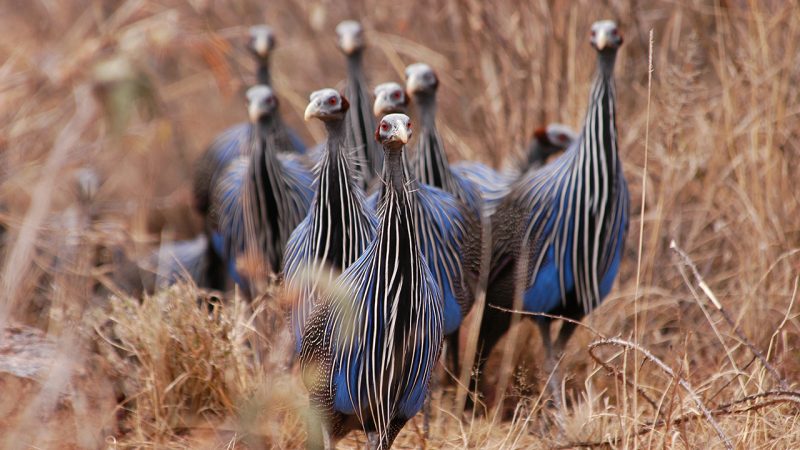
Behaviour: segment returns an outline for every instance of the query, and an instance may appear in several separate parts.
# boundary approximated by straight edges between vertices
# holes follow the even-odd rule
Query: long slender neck
[[[363,60],[363,51],[355,51],[354,53],[347,55],[347,72],[348,84],[361,81],[363,74],[362,66]]]
[[[384,176],[385,190],[379,213],[380,217],[380,224],[379,237],[382,248],[390,259],[394,259],[399,262],[401,271],[412,271],[418,263],[420,253],[413,220],[413,206],[416,199],[412,196],[407,183],[408,179],[408,173],[403,160],[403,151],[398,149],[385,149],[384,166]]]
[[[420,116],[421,129],[416,157],[416,175],[419,181],[445,190],[449,192],[455,192],[456,187],[449,168],[449,164],[436,125],[436,102],[435,95],[427,94],[416,94],[415,99]]]
[[[390,180],[399,176],[399,172],[401,171],[404,178],[404,183],[411,189],[411,193],[413,196],[416,191],[417,180],[410,175],[410,166],[408,162],[406,152],[401,152],[400,161],[400,170],[389,164],[389,152],[387,151],[384,157],[384,161],[385,161],[382,174],[383,183],[382,183],[379,195],[379,204],[383,202],[385,199],[389,190],[392,189]]]
[[[609,180],[613,179],[619,167],[616,126],[615,119],[615,88],[613,74],[616,55],[616,50],[608,49],[598,53],[598,66],[591,92],[588,111],[584,122],[583,143],[581,150],[584,154],[587,171],[596,161],[608,170]]]
[[[338,159],[342,154],[341,150],[346,136],[345,125],[344,120],[331,120],[325,122],[326,131],[328,136],[326,144],[327,156],[328,161],[332,161]]]
[[[347,83],[346,94],[351,104],[350,110],[348,111],[350,132],[348,136],[348,146],[356,149],[355,167],[362,179],[362,186],[366,187],[381,169],[383,156],[378,145],[372,137],[375,127],[375,122],[370,109],[369,96],[361,67],[362,63],[362,53],[359,51],[347,57]]]
[[[545,150],[540,142],[535,140],[531,144],[528,149],[527,160],[527,165],[526,170],[537,169],[541,167],[545,164],[547,157]]]
[[[415,102],[418,106],[420,117],[420,121],[423,127],[432,130],[436,130],[436,110],[437,104],[435,94],[417,94],[414,98]]]
[[[280,128],[280,122],[277,117],[273,116],[267,119],[263,119],[256,124],[251,142],[251,161],[250,165],[253,176],[252,182],[255,183],[256,190],[261,197],[265,194],[274,195],[274,188],[281,184],[274,182],[281,179],[283,167],[277,157],[278,149],[276,138],[276,130]]]
[[[271,76],[269,68],[269,57],[265,58],[257,57],[257,69],[256,74],[257,84],[269,86],[271,87]]]
[[[327,132],[326,152],[321,166],[317,188],[317,201],[314,209],[320,217],[328,215],[323,212],[329,208],[333,211],[340,211],[341,202],[347,202],[351,198],[345,198],[344,192],[352,195],[356,177],[349,164],[346,152],[343,148],[346,134],[344,120],[332,120],[324,122]],[[337,219],[343,220],[344,216]]]

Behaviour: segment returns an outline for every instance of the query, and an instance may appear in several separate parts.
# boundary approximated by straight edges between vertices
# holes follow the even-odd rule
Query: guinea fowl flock
[[[345,21],[336,26],[337,42],[348,63],[345,92],[327,88],[311,93],[304,118],[323,122],[327,139],[309,150],[281,120],[279,94],[271,85],[269,58],[276,41],[269,26],[252,27],[247,47],[256,62],[257,84],[246,91],[248,122],[231,127],[218,136],[199,161],[194,179],[195,207],[204,217],[208,246],[197,246],[195,254],[181,253],[180,264],[198,266],[191,258],[204,258],[204,286],[222,291],[234,283],[248,300],[263,294],[260,284],[270,273],[279,275],[292,300],[291,331],[295,341],[294,354],[308,392],[311,410],[308,426],[308,448],[329,448],[351,430],[363,430],[370,448],[388,449],[403,426],[423,408],[445,342],[449,369],[456,373],[459,363],[459,329],[479,293],[481,279],[488,280],[476,362],[480,366],[509,327],[514,308],[580,320],[604,299],[617,276],[628,226],[629,199],[618,148],[615,115],[614,63],[623,40],[614,21],[597,21],[590,30],[590,42],[597,54],[597,66],[584,123],[579,135],[559,123],[537,129],[524,157],[513,168],[500,171],[470,160],[451,163],[436,125],[438,75],[425,63],[410,64],[405,71],[405,86],[391,82],[376,85],[372,96],[363,70],[364,30],[357,21]],[[546,368],[552,371],[576,324],[565,320],[554,343],[550,336],[551,318],[537,318],[546,354]],[[561,380],[551,376],[556,404]],[[414,127],[407,113],[414,106]],[[484,248],[490,249],[488,261],[482,258]]]

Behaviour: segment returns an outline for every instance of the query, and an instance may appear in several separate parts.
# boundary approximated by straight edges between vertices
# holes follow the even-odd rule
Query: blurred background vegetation
[[[293,447],[302,442],[302,421],[290,412],[302,400],[282,398],[278,414],[258,419],[266,405],[277,400],[261,390],[292,383],[288,376],[245,364],[254,319],[239,306],[223,308],[227,318],[201,337],[186,335],[185,317],[167,314],[156,323],[138,309],[191,300],[197,294],[190,285],[159,294],[156,304],[126,301],[117,277],[125,260],[138,260],[162,241],[194,237],[202,227],[190,204],[190,176],[195,160],[221,129],[246,118],[243,92],[254,80],[253,65],[243,46],[249,25],[267,23],[277,31],[272,75],[285,120],[311,145],[324,137],[322,127],[301,121],[309,92],[322,87],[343,87],[344,59],[335,46],[334,27],[341,19],[356,18],[364,24],[368,41],[365,65],[370,84],[401,80],[405,65],[422,60],[434,67],[440,77],[439,126],[452,159],[477,159],[499,168],[523,151],[535,128],[555,120],[580,129],[595,62],[586,33],[592,21],[613,17],[625,37],[616,70],[620,145],[634,204],[626,254],[614,293],[585,322],[605,335],[632,337],[693,383],[707,401],[716,405],[763,391],[775,385],[743,343],[720,319],[669,247],[673,240],[691,256],[705,282],[750,340],[763,351],[785,379],[796,381],[800,372],[800,322],[794,305],[800,267],[800,190],[796,185],[800,148],[800,10],[793,2],[728,0],[600,1],[443,0],[399,2],[385,1],[215,0],[9,1],[0,2],[0,217],[5,228],[0,325],[30,325],[65,348],[72,348],[73,371],[97,357],[122,405],[87,442],[137,446],[195,446],[185,439],[192,429],[229,430],[222,440],[249,446]],[[695,447],[715,438],[712,428],[700,420],[638,436],[635,431],[654,416],[627,405],[634,394],[598,368],[585,352],[594,335],[581,329],[564,359],[576,398],[566,437],[557,433],[536,399],[545,381],[529,351],[517,365],[518,396],[508,403],[514,419],[492,426],[501,416],[468,419],[463,427],[445,413],[438,414],[430,447],[525,448],[615,438],[615,446],[662,444],[668,447]],[[771,408],[719,419],[737,446],[795,447],[800,441],[797,408],[781,403]],[[181,376],[211,369],[151,363],[140,353],[161,346],[124,340],[163,332],[177,342],[208,342],[209,366],[235,367],[235,373],[220,372],[216,382],[173,391]],[[86,166],[99,173],[100,185],[90,202],[78,202],[75,177]],[[638,381],[659,392],[675,387],[654,368],[644,368]],[[166,391],[182,393],[165,404],[131,401],[132,393],[157,397]],[[648,31],[655,33],[652,92],[648,95]],[[128,355],[117,362],[105,344],[110,332]],[[686,413],[690,400],[678,398],[661,419]],[[397,444],[419,447],[421,438],[410,425]],[[42,431],[21,420],[13,428],[34,437]],[[639,229],[643,226],[640,285],[636,284]],[[538,348],[538,334],[527,326],[520,337]],[[109,322],[132,329],[134,334],[104,331]],[[648,97],[650,102],[647,172],[644,168]],[[199,327],[209,318],[188,313]],[[647,206],[643,216],[638,208],[645,193]],[[230,352],[210,352],[225,342]],[[185,356],[185,347],[164,347]],[[437,403],[446,411],[446,395]]]

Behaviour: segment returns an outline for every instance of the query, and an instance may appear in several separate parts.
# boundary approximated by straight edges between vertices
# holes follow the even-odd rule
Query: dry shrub
[[[276,310],[262,307],[276,301],[271,294],[256,300],[252,307],[237,300],[227,304],[218,303],[190,284],[180,283],[140,300],[128,297],[110,298],[108,318],[111,322],[102,334],[105,355],[116,363],[117,380],[123,391],[123,438],[116,443],[122,447],[157,447],[176,442],[192,448],[195,436],[210,431],[216,440],[243,441],[258,447],[265,442],[274,444],[301,441],[300,414],[304,407],[300,387],[287,366],[290,357],[284,332],[272,332],[281,322]]]
[[[130,403],[124,407],[131,412],[127,425],[133,432],[131,439],[140,442],[164,443],[178,429],[194,426],[206,416],[222,417],[233,412],[235,403],[241,396],[252,371],[246,365],[246,348],[234,339],[235,318],[224,307],[217,307],[210,313],[206,307],[197,303],[197,291],[189,286],[180,284],[151,296],[145,296],[141,301],[133,298],[111,297],[110,304],[111,335],[107,337],[127,362],[124,383]]]

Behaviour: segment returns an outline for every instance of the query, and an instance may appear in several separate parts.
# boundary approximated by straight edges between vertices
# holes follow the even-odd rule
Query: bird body
[[[309,447],[322,447],[323,433],[335,440],[358,426],[366,432],[372,448],[388,449],[405,423],[422,408],[432,371],[438,359],[442,340],[442,302],[441,295],[420,251],[414,224],[414,197],[410,192],[407,173],[402,163],[402,152],[410,131],[408,116],[395,113],[384,118],[376,135],[385,146],[384,180],[387,186],[384,199],[379,209],[379,223],[376,236],[363,255],[338,278],[333,294],[323,297],[312,312],[303,340],[300,358],[305,383],[308,388],[314,417],[320,422],[309,427]]]
[[[453,172],[460,177],[471,181],[479,190],[481,194],[483,207],[483,214],[487,217],[492,217],[498,206],[508,193],[513,182],[519,177],[519,173],[514,170],[497,171],[482,163],[470,161],[460,161],[451,166]]]
[[[253,294],[250,283],[238,270],[237,260],[249,248],[253,249],[271,271],[276,272],[282,268],[284,250],[291,233],[306,215],[314,194],[312,173],[298,160],[290,155],[278,154],[278,138],[274,130],[280,125],[280,119],[275,113],[277,101],[271,89],[265,86],[256,86],[248,90],[249,108],[254,125],[249,136],[248,156],[242,156],[230,163],[216,184],[212,197],[212,221],[214,228],[211,245],[221,254],[231,276],[249,297]]]
[[[286,251],[285,278],[289,291],[298,295],[292,309],[292,326],[296,341],[296,353],[300,352],[305,322],[313,307],[313,301],[319,293],[319,284],[332,282],[336,275],[348,267],[361,256],[374,237],[376,225],[376,219],[372,211],[365,207],[364,194],[358,182],[358,177],[350,163],[350,155],[344,144],[346,134],[345,117],[349,107],[347,99],[331,88],[313,92],[306,113],[306,118],[317,117],[325,123],[328,135],[324,155],[318,170],[315,196],[308,214],[291,235]]]
[[[415,215],[417,236],[421,251],[442,295],[444,304],[444,331],[446,335],[454,334],[453,338],[457,339],[457,332],[472,303],[472,293],[469,285],[463,276],[463,250],[467,225],[465,216],[469,214],[454,196],[438,188],[417,182],[413,180],[409,182],[411,194],[416,200]],[[385,192],[381,190],[367,198],[367,205],[376,211],[381,203]],[[407,168],[407,161],[402,161]]]
[[[455,196],[442,189],[414,180],[409,181],[411,194],[416,200],[415,216],[417,236],[422,253],[442,293],[444,304],[444,331],[447,336],[452,369],[457,369],[458,329],[471,306],[473,297],[472,287],[464,269],[465,259],[465,243],[470,225],[470,213]],[[405,111],[408,101],[402,87],[396,83],[384,83],[374,88],[375,99],[373,110],[376,116]],[[386,186],[369,198],[369,203],[375,208],[385,196]],[[410,166],[404,153],[402,160],[403,167],[410,173]]]
[[[509,167],[502,170],[496,170],[482,163],[473,161],[460,161],[451,165],[453,172],[477,185],[480,190],[483,202],[485,216],[491,217],[497,209],[499,204],[509,192],[514,182],[530,170],[539,170],[547,163],[550,158],[569,147],[576,137],[575,133],[565,125],[553,123],[544,128],[539,128],[535,131],[534,136],[525,153],[524,160],[519,162],[518,167]]]
[[[594,309],[609,292],[618,271],[628,226],[629,196],[617,145],[613,67],[617,49],[622,40],[612,22],[604,21],[593,25],[592,41],[598,51],[598,69],[591,92],[588,109],[581,134],[556,161],[537,171],[531,170],[515,183],[493,217],[494,238],[487,301],[493,305],[512,309],[517,286],[521,285],[524,311],[556,314],[579,320]],[[493,308],[486,308],[481,331],[484,351],[488,353],[507,328],[511,315]],[[551,319],[539,318],[543,340],[551,363],[554,351],[550,344],[549,327]],[[566,322],[561,326],[555,352],[560,352],[575,328],[573,323]]]

